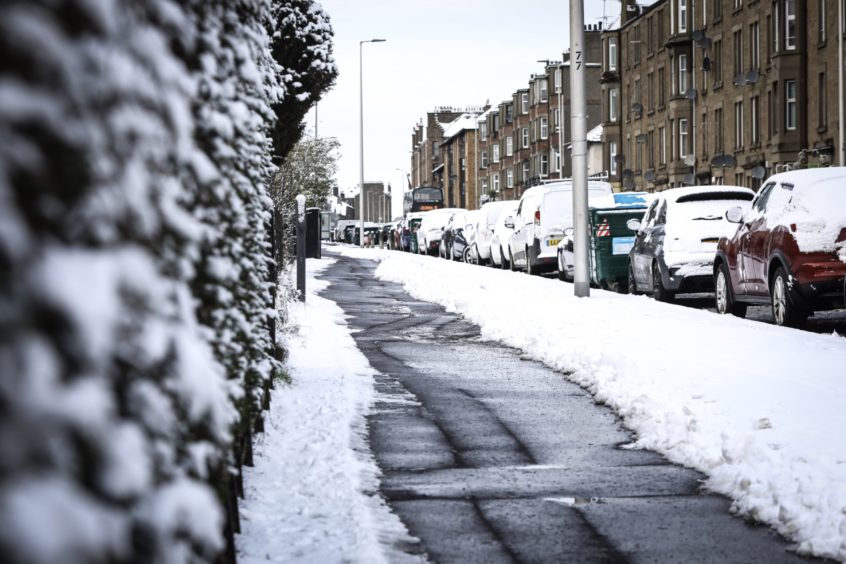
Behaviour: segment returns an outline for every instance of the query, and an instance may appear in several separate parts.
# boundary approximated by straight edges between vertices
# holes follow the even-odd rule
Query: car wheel
[[[653,291],[653,297],[656,301],[665,302],[671,302],[673,299],[673,293],[668,291],[663,285],[660,270],[656,262],[652,269]]]
[[[504,250],[500,246],[500,257],[501,259],[500,264],[500,269],[505,270],[509,268],[508,262],[505,256]]]
[[[557,253],[557,263],[558,265],[557,278],[562,281],[566,281],[565,270],[563,264],[563,259],[562,254],[560,248]]]
[[[746,304],[737,303],[734,299],[730,285],[731,284],[728,269],[725,263],[721,263],[715,274],[715,295],[716,309],[719,314],[730,314],[739,317],[745,317],[747,309]]]
[[[776,270],[770,291],[773,319],[778,326],[801,327],[807,321],[808,313],[794,302],[790,293],[789,280],[784,268],[780,267]]]
[[[516,266],[514,258],[510,251],[510,246],[509,249],[509,267],[511,271],[515,272],[518,270]]]
[[[536,270],[533,266],[530,257],[528,247],[526,247],[525,250],[526,272],[529,276],[538,274]]]

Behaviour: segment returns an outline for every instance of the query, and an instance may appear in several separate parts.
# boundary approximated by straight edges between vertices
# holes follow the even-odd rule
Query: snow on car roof
[[[710,185],[708,186],[691,186],[671,188],[661,192],[656,196],[665,198],[668,202],[673,203],[684,197],[697,194],[718,193],[729,193],[734,192],[748,194],[755,194],[752,190],[748,188],[738,186],[720,185]]]

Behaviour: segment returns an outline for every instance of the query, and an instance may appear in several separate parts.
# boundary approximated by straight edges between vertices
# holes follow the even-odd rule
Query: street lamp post
[[[363,44],[368,43],[372,43],[385,42],[385,39],[373,39],[360,41],[360,195],[359,199],[360,205],[360,246],[364,247],[364,206],[365,202],[364,197],[364,140],[363,125],[364,121],[363,116]]]

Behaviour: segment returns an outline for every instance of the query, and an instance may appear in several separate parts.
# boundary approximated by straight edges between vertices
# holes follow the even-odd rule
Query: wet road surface
[[[767,527],[756,526],[730,515],[728,499],[701,492],[702,474],[671,464],[657,453],[622,448],[633,439],[610,409],[595,405],[589,394],[557,372],[535,362],[523,360],[517,350],[481,340],[477,327],[433,304],[413,299],[399,285],[375,280],[373,262],[341,257],[322,275],[332,283],[321,295],[335,301],[347,313],[357,344],[377,371],[377,401],[369,422],[371,448],[382,473],[381,493],[422,546],[405,548],[436,562],[496,563],[501,562],[811,562],[788,551],[790,545]]]

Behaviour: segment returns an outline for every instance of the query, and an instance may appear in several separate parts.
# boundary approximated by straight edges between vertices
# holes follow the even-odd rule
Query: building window
[[[819,103],[818,106],[818,130],[821,132],[827,129],[827,106],[826,83],[826,73],[824,71],[819,73],[818,78]]]
[[[523,114],[527,114],[529,109],[528,94],[529,93],[522,93],[521,96],[521,113]]]
[[[650,112],[654,110],[654,74],[650,72],[647,76],[647,106]]]
[[[529,146],[529,128],[527,127],[523,127],[521,131],[522,143],[522,148],[528,148]]]
[[[554,73],[554,83],[555,93],[558,94],[562,93],[562,72],[561,68],[557,68]]]
[[[609,122],[617,122],[618,118],[618,92],[617,88],[613,88],[609,90],[609,101],[608,108]]]
[[[822,44],[826,42],[826,23],[827,25],[826,8],[827,0],[818,0],[817,4],[818,6],[818,43]]]
[[[487,138],[487,125],[486,121],[484,121],[480,123],[480,136],[481,140],[486,140]]]
[[[546,140],[544,139],[548,139],[548,117],[540,117],[540,138]]]
[[[736,30],[733,35],[734,43],[734,66],[733,71],[735,77],[744,71],[743,64],[743,51],[744,49],[742,37],[742,29]]]
[[[500,192],[500,178],[498,173],[494,173],[492,177],[493,191],[497,193]]]
[[[714,81],[714,85],[720,85],[723,79],[722,70],[722,40],[720,39],[713,42],[713,59],[711,65],[711,69],[713,73]]]
[[[686,54],[680,54],[678,57],[678,80],[679,94],[683,95],[687,92],[688,88],[688,79],[687,56]]]
[[[561,176],[562,163],[561,158],[561,153],[557,148],[553,148],[553,165],[557,174]]]
[[[795,130],[797,126],[797,105],[796,82],[795,80],[785,80],[785,130]]]
[[[488,192],[488,183],[487,179],[482,179],[481,188],[482,186],[482,192],[483,194],[487,194]]]
[[[528,160],[524,160],[522,164],[522,180],[524,184],[528,181],[530,173],[530,165]]]
[[[617,174],[617,160],[618,150],[616,142],[609,142],[609,172],[612,176]]]
[[[716,108],[714,114],[714,123],[715,133],[714,137],[715,141],[715,152],[718,154],[724,154],[724,120],[722,108]]]
[[[735,10],[739,10],[742,6],[742,0],[733,0],[733,9]]]
[[[506,156],[510,156],[509,157],[513,155],[513,138],[510,134],[505,140],[506,144],[506,148],[505,150]]]
[[[777,2],[773,4],[773,32],[772,36],[773,48],[773,54],[777,53],[779,50],[779,3]]]
[[[667,161],[666,148],[666,130],[664,126],[659,127],[658,134],[658,141],[659,145],[658,149],[659,161],[659,165],[665,165]]]
[[[743,147],[744,138],[743,129],[743,102],[739,101],[734,104],[735,114],[735,148],[739,149]]]
[[[647,134],[647,156],[648,166],[650,169],[654,168],[654,131],[650,130]]]
[[[488,156],[487,151],[482,151],[481,154],[481,168],[486,168],[488,165]]]
[[[548,154],[544,153],[540,155],[540,177],[547,177],[548,175],[549,159]]]
[[[795,0],[785,0],[785,50],[796,50],[796,13]]]
[[[513,188],[514,184],[514,180],[513,169],[509,167],[506,172],[506,184],[507,188]]]
[[[540,103],[544,103],[548,101],[548,80],[544,78],[539,81],[540,95]]]
[[[687,0],[678,0],[678,33],[687,33]]]
[[[639,64],[641,57],[641,29],[639,25],[633,29],[634,36],[633,45],[633,59],[635,64]]]
[[[760,100],[759,96],[753,96],[750,100],[750,142],[753,147],[760,143]]]
[[[439,158],[440,153],[439,148],[439,142],[437,141],[432,141],[431,144],[431,154],[433,159],[435,159]]]
[[[770,117],[770,136],[777,134],[779,130],[777,119],[779,115],[778,104],[779,99],[778,92],[778,82],[773,82],[771,90],[768,94],[769,100],[768,112]]]
[[[608,37],[608,63],[607,68],[611,71],[616,71],[618,67],[617,58],[617,37]]]
[[[713,7],[712,9],[714,21],[716,22],[720,20],[722,16],[722,0],[713,0]]]
[[[772,59],[773,52],[772,39],[772,17],[769,13],[766,17],[766,37],[767,59],[768,63],[771,63]]]
[[[658,69],[658,107],[661,108],[665,105],[665,71],[663,67]]]
[[[678,119],[679,146],[678,150],[679,158],[682,159],[687,156],[688,152],[688,121],[686,118]]]
[[[752,69],[760,69],[760,27],[759,22],[755,22],[749,26],[750,44],[750,64]]]

